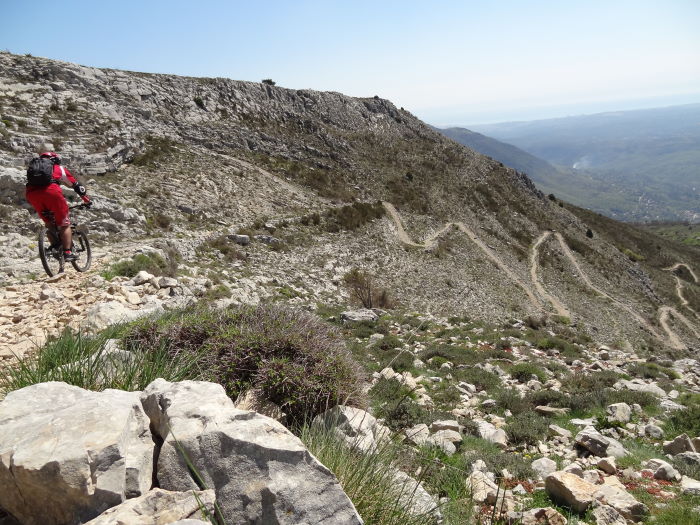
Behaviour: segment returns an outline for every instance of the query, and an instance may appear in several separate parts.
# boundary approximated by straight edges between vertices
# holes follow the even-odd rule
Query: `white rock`
[[[471,473],[467,479],[466,483],[467,489],[470,492],[472,500],[478,503],[483,503],[490,499],[495,499],[496,495],[499,491],[498,486],[483,472],[478,470]]]
[[[560,471],[549,474],[545,480],[545,489],[550,497],[554,500],[568,506],[577,512],[585,512],[594,500],[594,493],[598,490],[596,486],[571,473]]]
[[[477,421],[478,431],[481,438],[497,445],[502,448],[507,448],[507,436],[504,430],[496,428],[493,424],[483,421]]]
[[[600,504],[593,509],[592,514],[596,521],[596,525],[627,525],[627,520],[616,510],[610,506]]]
[[[151,525],[159,523],[170,523],[174,520],[179,520],[191,518],[204,518],[201,508],[213,516],[215,497],[214,490],[179,492],[173,492],[156,488],[139,497],[127,500],[123,503],[106,511],[84,525]]]
[[[360,309],[362,310],[350,311],[341,312],[340,317],[341,321],[345,323],[373,322],[378,320],[379,316],[372,310],[368,309]]]
[[[557,466],[556,462],[548,458],[544,457],[533,461],[531,464],[531,468],[543,479],[549,475],[557,470]]]
[[[683,494],[687,494],[695,496],[700,496],[700,482],[687,476],[683,476],[680,483]]]
[[[645,462],[644,466],[652,471],[654,478],[669,481],[680,481],[682,476],[670,463],[660,459],[654,458]]]
[[[598,487],[594,497],[603,503],[612,507],[616,510],[624,517],[633,521],[639,521],[648,513],[649,509],[643,504],[637,500],[625,490],[608,484],[605,484]]]
[[[0,506],[28,525],[47,525],[89,520],[129,497],[140,496],[149,490],[152,480],[154,445],[149,429],[149,421],[140,404],[139,393],[111,390],[93,392],[58,382],[35,384],[9,393],[0,406]]]
[[[631,418],[632,410],[630,406],[626,403],[615,403],[607,406],[606,410],[608,415],[607,419],[611,422],[616,422],[625,423],[629,422]]]
[[[675,455],[684,452],[696,452],[694,445],[688,435],[684,433],[678,436],[670,441],[665,441],[663,444],[663,448],[664,452],[668,454]]]
[[[588,450],[593,454],[600,457],[614,456],[615,457],[621,457],[626,456],[627,452],[620,442],[610,437],[602,436],[594,427],[590,426],[584,429],[577,434],[575,439],[577,443]]]
[[[606,458],[600,459],[597,463],[597,467],[607,474],[614,474],[617,472],[617,468],[615,460],[615,457],[611,456]]]
[[[375,417],[363,410],[348,406],[338,405],[317,416],[313,422],[334,430],[334,432],[350,446],[357,448],[365,452],[375,450],[390,439],[391,432],[388,428],[377,421]]]
[[[398,469],[394,469],[393,473],[395,484],[395,488],[398,492],[398,499],[400,504],[409,510],[411,514],[422,517],[427,516],[432,516],[438,523],[442,521],[442,516],[439,509],[439,504],[425,489],[422,484]]]
[[[158,461],[158,478],[162,489],[179,491],[196,490],[197,486],[183,457],[187,456],[191,465],[199,474],[207,487],[214,488],[218,504],[227,523],[267,522],[273,519],[282,525],[302,522],[325,524],[361,524],[362,520],[338,483],[334,475],[310,454],[301,441],[275,420],[255,413],[236,409],[221,385],[196,381],[173,383],[158,379],[146,388],[141,397],[144,408],[151,420],[152,429],[163,441]]]

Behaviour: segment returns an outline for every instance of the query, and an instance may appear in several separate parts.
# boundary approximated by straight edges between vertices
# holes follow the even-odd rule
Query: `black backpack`
[[[51,159],[43,157],[33,158],[30,162],[27,171],[27,186],[47,186],[53,182],[53,163]]]

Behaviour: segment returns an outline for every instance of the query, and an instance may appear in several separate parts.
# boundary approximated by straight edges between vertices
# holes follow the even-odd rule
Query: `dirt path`
[[[552,305],[560,316],[569,317],[571,316],[570,312],[558,299],[547,292],[538,278],[538,269],[539,265],[538,260],[538,250],[540,245],[552,234],[549,230],[540,235],[533,245],[530,254],[530,273],[532,282],[539,294],[552,304]]]
[[[683,295],[683,289],[684,287],[683,282],[678,276],[674,274],[673,276],[676,281],[676,292],[680,300],[682,305],[695,315],[695,317],[700,318],[700,315],[692,308],[687,300]],[[689,272],[693,278],[695,283],[700,282],[697,276],[689,265],[682,263],[678,262],[672,266],[663,270],[672,272],[681,267],[685,267]]]
[[[541,310],[543,306],[531,288],[516,275],[494,251],[489,248],[468,226],[461,222],[451,222],[447,223],[439,230],[431,235],[422,242],[416,242],[411,239],[406,232],[399,214],[395,207],[391,203],[383,202],[384,206],[396,228],[396,234],[400,242],[413,247],[428,248],[435,246],[439,237],[451,229],[456,228],[465,233],[470,240],[480,248],[491,261],[525,292],[531,303],[536,309]]]
[[[84,273],[75,272],[70,265],[66,265],[66,272],[52,278],[46,276],[27,282],[19,282],[5,287],[0,294],[0,363],[17,355],[21,356],[43,344],[49,336],[57,335],[67,326],[77,327],[78,323],[83,320],[86,311],[94,304],[104,299],[105,291],[89,285],[90,281],[101,271],[104,261],[101,255],[93,252],[93,261],[90,270]]]
[[[593,283],[582,269],[574,255],[563,237],[558,231],[555,236],[561,247],[565,256],[572,264],[576,269],[582,280],[588,287],[601,296],[608,299],[628,312],[637,320],[639,324],[652,334],[656,338],[663,341],[661,334],[643,317],[627,304],[613,297],[593,284]]]
[[[669,316],[672,314],[675,318],[679,320],[700,340],[700,332],[697,331],[691,322],[682,314],[672,307],[666,306],[659,307],[659,321],[661,325],[666,332],[669,338],[669,341],[675,349],[685,349],[686,347],[668,324]]]

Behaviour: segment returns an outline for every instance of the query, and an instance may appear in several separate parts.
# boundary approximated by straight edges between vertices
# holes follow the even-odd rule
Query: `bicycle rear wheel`
[[[48,229],[46,227],[42,227],[39,233],[38,240],[38,249],[41,262],[46,273],[50,276],[56,275],[64,271],[64,266],[63,251],[60,247],[56,248],[52,248],[51,239]]]
[[[86,234],[81,231],[73,231],[73,242],[72,251],[74,255],[76,255],[77,259],[70,262],[78,272],[84,272],[88,270],[91,264],[91,248]]]

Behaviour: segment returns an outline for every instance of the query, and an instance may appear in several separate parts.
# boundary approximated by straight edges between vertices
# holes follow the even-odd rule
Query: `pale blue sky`
[[[461,124],[538,118],[700,101],[700,0],[551,0],[455,1],[277,0],[257,1],[107,0],[0,0],[0,48],[93,66],[196,76],[216,76],[255,81],[270,77],[284,87],[339,91],[354,96],[380,95],[435,125]]]

